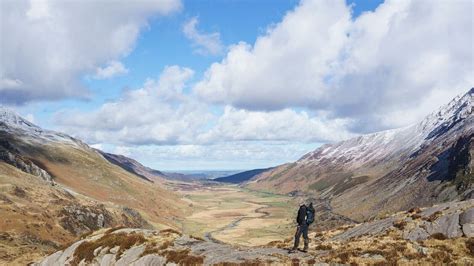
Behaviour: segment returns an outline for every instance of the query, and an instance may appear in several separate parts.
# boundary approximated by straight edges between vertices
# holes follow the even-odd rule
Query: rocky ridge
[[[426,206],[447,201],[472,198],[474,193],[473,157],[474,153],[474,123],[473,108],[474,89],[470,89],[465,95],[457,97],[437,111],[429,115],[419,123],[403,128],[374,133],[331,144],[324,145],[295,162],[282,165],[259,175],[244,185],[252,189],[267,190],[272,192],[305,195],[329,201],[333,211],[354,220],[361,221],[378,216],[382,212],[390,213],[418,206]]]
[[[310,233],[310,248],[308,253],[287,253],[292,244],[291,237],[283,241],[275,241],[259,247],[242,247],[212,242],[190,236],[185,236],[174,230],[164,230],[160,231],[137,229],[112,229],[98,231],[66,248],[47,257],[35,265],[159,265],[181,265],[192,264],[196,265],[263,264],[293,264],[297,263],[323,265],[338,263],[348,264],[353,263],[363,264],[388,263],[418,263],[427,264],[440,262],[462,264],[474,263],[474,243],[470,229],[474,223],[474,200],[447,203],[427,208],[415,208],[407,212],[400,212],[387,217],[369,222],[348,226],[326,231],[318,231]]]

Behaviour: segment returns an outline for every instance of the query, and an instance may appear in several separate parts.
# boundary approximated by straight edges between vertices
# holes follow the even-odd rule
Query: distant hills
[[[281,193],[303,193],[309,196],[330,202],[330,210],[356,220],[363,220],[384,213],[408,209],[415,206],[426,206],[445,201],[473,198],[474,168],[473,158],[474,152],[473,136],[474,132],[473,99],[474,89],[470,89],[465,95],[456,98],[418,123],[407,127],[370,134],[331,144],[327,144],[305,155],[296,162],[285,164],[259,174],[245,185],[250,188]]]
[[[246,171],[241,172],[231,175],[217,178],[212,181],[227,183],[230,183],[237,184],[245,182],[266,171],[273,169],[274,168],[266,168],[264,169],[257,169]]]

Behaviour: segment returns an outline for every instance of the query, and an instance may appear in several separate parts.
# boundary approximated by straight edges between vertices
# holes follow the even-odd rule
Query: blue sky
[[[2,78],[1,103],[14,109],[43,127],[66,132],[106,151],[128,155],[152,167],[163,170],[229,169],[247,169],[271,166],[295,160],[324,143],[340,140],[364,133],[403,126],[417,121],[440,105],[447,98],[463,92],[472,81],[472,70],[464,67],[472,63],[472,53],[465,47],[453,46],[454,41],[472,43],[471,13],[464,19],[458,17],[473,3],[461,0],[449,7],[442,1],[319,1],[271,0],[258,1],[240,0],[218,1],[146,1],[122,7],[112,5],[117,2],[98,2],[107,10],[103,13],[91,3],[44,1],[40,4],[26,1],[2,1],[2,25],[2,36],[14,36],[2,42],[1,72]],[[443,31],[453,33],[453,28],[467,36],[452,35],[458,40],[439,39]],[[417,40],[406,36],[423,36],[427,47],[420,47]],[[441,71],[446,74],[437,81],[429,75]],[[13,32],[24,32],[24,36],[17,37]],[[463,53],[469,55],[456,63]],[[442,8],[445,12],[445,18],[438,13]],[[432,67],[420,70],[426,63]],[[80,10],[65,20],[75,10]]]

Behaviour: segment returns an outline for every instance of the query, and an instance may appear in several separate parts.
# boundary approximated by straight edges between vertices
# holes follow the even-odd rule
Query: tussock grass
[[[410,209],[407,211],[407,214],[417,214],[421,212],[422,210],[418,207],[414,207]]]
[[[329,244],[321,244],[315,247],[317,248],[315,249],[320,250],[331,250],[334,248]]]
[[[119,250],[117,251],[116,258],[119,259],[123,252],[131,247],[135,245],[144,243],[145,239],[142,234],[132,233],[127,234],[125,233],[118,233],[114,234],[105,234],[99,239],[95,241],[91,242],[86,241],[80,244],[76,249],[73,256],[74,258],[71,263],[73,265],[78,265],[83,259],[87,263],[92,261],[94,258],[94,251],[99,247],[105,248],[106,247],[111,248],[119,246]]]
[[[182,234],[182,233],[174,229],[170,228],[166,229],[160,230],[160,234],[177,234],[181,236]]]
[[[441,211],[437,211],[433,213],[433,214],[428,217],[423,217],[423,220],[425,220],[429,222],[433,222],[439,218],[442,214],[442,212]]]
[[[466,243],[466,248],[468,249],[471,256],[474,256],[474,239],[472,238],[470,238],[466,240],[465,245]]]
[[[394,222],[393,226],[398,229],[401,230],[402,230],[406,227],[407,223],[405,220],[400,220],[395,222]]]
[[[166,258],[167,262],[171,262],[175,263],[179,265],[198,265],[203,264],[204,260],[204,257],[200,256],[191,255],[189,249],[186,249],[182,250],[166,250],[160,253]]]

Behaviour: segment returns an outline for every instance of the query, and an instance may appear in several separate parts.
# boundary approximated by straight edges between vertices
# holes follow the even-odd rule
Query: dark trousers
[[[301,225],[298,225],[295,235],[294,247],[292,248],[296,249],[298,248],[301,235],[303,235],[304,240],[304,244],[305,250],[307,247],[309,242],[308,233],[308,225],[305,223]]]

